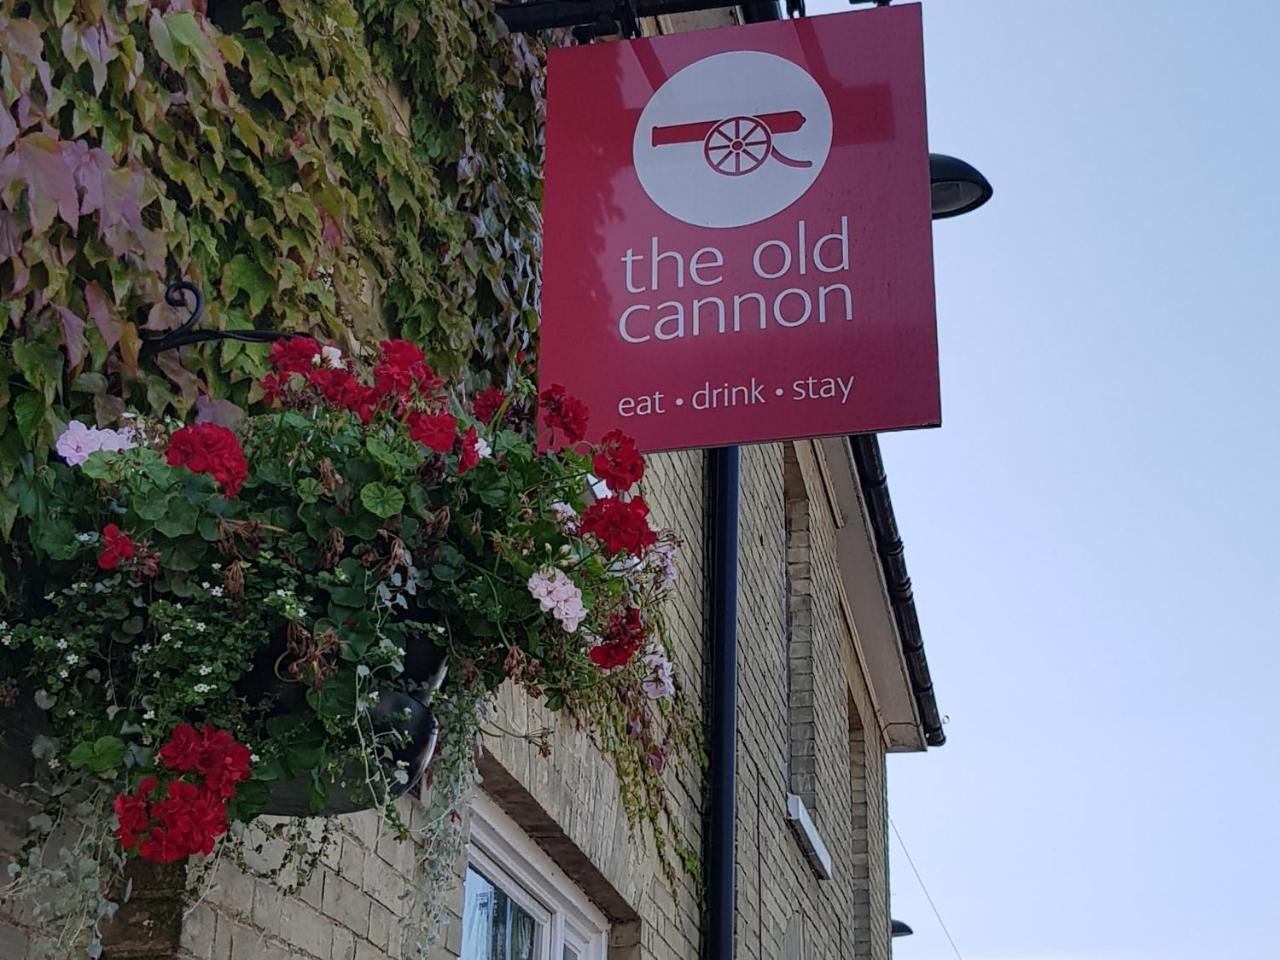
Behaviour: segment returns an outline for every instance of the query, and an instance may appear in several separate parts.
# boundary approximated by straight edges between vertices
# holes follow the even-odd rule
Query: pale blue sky
[[[935,225],[944,427],[883,439],[890,481],[949,740],[942,749],[890,760],[890,809],[965,960],[1270,960],[1280,957],[1280,724],[1277,720],[1280,507],[1280,375],[1280,10],[1263,0],[1218,4],[1173,0],[929,0],[924,5],[931,148],[970,159],[994,182],[996,199],[976,214]],[[917,931],[896,944],[896,960],[945,960],[954,956],[895,843],[892,911]],[[833,0],[809,0],[812,14],[844,9]]]

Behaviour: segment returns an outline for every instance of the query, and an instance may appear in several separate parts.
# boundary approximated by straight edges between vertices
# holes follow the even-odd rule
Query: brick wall
[[[888,956],[887,894],[874,901],[870,889],[883,882],[883,858],[874,862],[867,852],[870,791],[883,786],[883,751],[866,687],[858,677],[852,686],[846,676],[841,644],[851,644],[855,636],[840,607],[835,550],[835,523],[811,444],[798,444],[789,455],[781,444],[743,450],[742,590],[740,602],[739,815],[738,957],[744,960],[814,960]],[[833,859],[833,879],[819,880],[783,814],[786,792],[800,792]],[[857,744],[849,736],[851,722],[866,733]],[[868,786],[859,791],[855,769]],[[801,670],[787,682],[791,665]],[[804,752],[788,754],[800,743]]]
[[[812,444],[757,446],[743,449],[739,626],[738,957],[742,960],[886,960],[889,955],[883,747],[869,693],[861,676],[849,677],[844,654],[856,641],[856,627],[840,604],[834,542],[836,523]],[[481,766],[487,790],[589,895],[614,924],[610,960],[693,960],[700,950],[701,910],[693,877],[669,892],[645,843],[632,842],[617,803],[613,773],[582,735],[515,691],[501,691],[495,720],[511,730],[553,729],[550,758],[517,738],[490,738]],[[219,863],[203,899],[186,915],[176,956],[188,960],[377,960],[398,955],[413,849],[380,836],[375,813],[339,818],[337,840],[300,896],[285,899],[268,883],[247,877],[228,862]],[[700,702],[704,680],[703,455],[690,453],[652,457],[643,490],[659,523],[677,528],[686,541],[670,621],[686,690]],[[799,786],[834,862],[832,880],[819,880],[785,818],[785,797]],[[701,846],[703,772],[694,765],[668,770],[673,801],[692,842]],[[21,820],[20,793],[12,785],[0,789],[0,854],[15,847]],[[435,960],[459,956],[461,885],[448,896],[454,913],[436,949]],[[0,958],[23,956],[22,933],[0,915]],[[417,800],[402,800],[403,814],[415,823],[424,809]],[[269,846],[259,865],[272,863]]]

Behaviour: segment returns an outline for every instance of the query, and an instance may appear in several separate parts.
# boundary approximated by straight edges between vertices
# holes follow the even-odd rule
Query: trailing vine
[[[193,407],[228,400],[243,406],[258,399],[254,384],[265,370],[265,350],[226,341],[157,356],[155,368],[139,361],[143,340],[180,322],[162,297],[166,281],[182,277],[209,293],[209,326],[306,331],[355,349],[355,342],[393,334],[420,343],[439,370],[500,370],[536,331],[539,246],[541,47],[523,37],[506,35],[486,1],[422,4],[400,0],[284,0],[274,4],[184,0],[0,0],[0,535],[8,540],[20,508],[11,481],[40,462],[69,419],[79,416],[106,425],[127,409],[185,417]]]

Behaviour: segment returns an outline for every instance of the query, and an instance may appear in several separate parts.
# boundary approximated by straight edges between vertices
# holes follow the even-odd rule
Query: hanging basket
[[[404,693],[394,692],[381,695],[377,706],[368,711],[375,729],[378,733],[393,731],[402,735],[403,744],[393,749],[380,777],[362,763],[352,763],[345,769],[344,778],[351,787],[334,786],[325,807],[316,811],[311,805],[311,780],[305,776],[273,783],[262,811],[266,815],[295,817],[340,815],[369,809],[382,805],[388,797],[379,793],[375,785],[379,782],[390,785],[387,794],[392,798],[405,794],[419,784],[434,754],[438,736],[438,723],[431,709],[419,699]],[[445,668],[442,664],[435,689],[444,681]],[[397,780],[395,775],[402,770],[408,779]]]
[[[395,734],[396,746],[392,747],[389,759],[383,759],[381,772],[372,768],[381,761],[372,757],[366,762],[352,761],[339,779],[349,785],[332,784],[328,802],[319,811],[312,806],[312,780],[308,775],[272,782],[262,813],[275,816],[333,816],[374,808],[411,790],[419,783],[434,754],[439,726],[428,704],[432,694],[442,686],[448,671],[444,651],[424,639],[411,644],[404,658],[404,677],[420,686],[416,692],[390,691],[380,694],[378,703],[367,712],[376,735]],[[283,648],[283,639],[261,650],[252,670],[236,685],[241,694],[256,702],[271,701],[271,714],[278,716],[309,710],[305,684],[284,681],[275,673],[275,663]]]

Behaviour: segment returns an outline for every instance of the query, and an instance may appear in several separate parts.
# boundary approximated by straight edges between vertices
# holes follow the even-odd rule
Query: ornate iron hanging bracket
[[[796,17],[804,15],[804,0],[786,0],[781,4],[776,0],[527,0],[515,2],[497,4],[496,11],[508,29],[514,32],[528,32],[556,28],[576,28],[580,42],[616,33],[626,37],[635,37],[641,34],[639,23],[640,18],[741,6],[748,22],[783,17]]]
[[[267,343],[295,337],[309,337],[305,334],[285,332],[250,330],[198,330],[194,329],[201,318],[204,307],[204,297],[199,288],[187,281],[179,281],[170,285],[165,291],[165,302],[174,307],[187,307],[191,312],[189,317],[178,327],[158,337],[149,338],[143,341],[138,358],[143,361],[152,360],[157,353],[196,343],[220,340],[234,340],[251,343]],[[193,303],[188,300],[188,294],[194,299]]]

